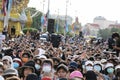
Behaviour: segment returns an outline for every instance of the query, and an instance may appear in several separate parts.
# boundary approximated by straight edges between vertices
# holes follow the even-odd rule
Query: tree
[[[38,29],[40,29],[41,25],[41,21],[39,20],[41,20],[42,12],[39,11],[36,16],[32,18],[33,20],[31,27]],[[25,12],[27,13],[29,10],[32,16],[34,14],[39,10],[36,10],[36,8],[28,7]]]
[[[98,37],[101,37],[106,40],[107,38],[108,40],[109,36],[110,38],[113,32],[118,32],[120,35],[120,29],[118,28],[113,28],[109,29],[111,28],[108,28],[104,29],[100,29],[98,32]]]

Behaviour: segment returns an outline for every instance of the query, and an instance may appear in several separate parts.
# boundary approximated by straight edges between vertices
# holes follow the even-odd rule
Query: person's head
[[[94,70],[93,69],[93,62],[91,61],[86,61],[85,63],[85,67],[86,71]]]
[[[33,61],[28,61],[28,62],[23,65],[23,66],[18,69],[19,75],[22,77],[26,77],[27,75],[35,72],[35,62]]]
[[[87,73],[85,75],[85,79],[88,80],[97,80],[97,76],[94,71],[87,71]]]
[[[102,66],[100,62],[101,61],[96,61],[95,63],[94,61],[93,69],[96,71],[101,72],[102,70]]]
[[[53,58],[52,58],[54,65],[54,69],[56,70],[59,63],[60,63],[60,59],[55,57]]]
[[[43,61],[42,66],[42,71],[45,72],[51,72],[52,71],[53,63],[52,59],[47,59]]]
[[[118,77],[120,77],[120,64],[116,66],[115,67],[115,75]]]
[[[78,66],[77,62],[73,61],[71,61],[69,65],[69,71],[70,73],[76,70],[77,70]]]
[[[4,65],[6,69],[8,68],[12,68],[13,66],[13,61],[11,57],[9,56],[4,56],[2,59]]]
[[[16,69],[12,68],[9,68],[5,70],[2,76],[6,79],[10,77],[17,76],[18,76],[18,71]]]
[[[42,61],[38,58],[40,57],[38,57],[34,59],[35,63],[35,66],[36,70],[40,70],[41,68]]]
[[[25,63],[29,61],[31,56],[30,55],[29,53],[23,53],[22,56],[22,62],[24,62]]]
[[[68,71],[68,67],[66,66],[67,65],[61,64],[57,67],[56,71],[56,75],[57,73],[58,78],[66,78]]]
[[[120,36],[117,32],[115,32],[112,34],[112,38],[117,40]]]
[[[113,74],[114,72],[114,65],[111,63],[107,63],[105,66],[105,74]]]
[[[74,71],[70,74],[69,79],[72,80],[83,80],[83,74],[79,71]]]
[[[22,66],[22,62],[21,59],[17,58],[14,58],[13,61],[13,67],[16,69]]]

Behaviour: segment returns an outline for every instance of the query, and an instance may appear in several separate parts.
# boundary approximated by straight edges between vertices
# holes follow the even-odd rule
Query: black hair
[[[112,38],[119,37],[120,37],[120,35],[116,32],[115,31],[112,35]]]

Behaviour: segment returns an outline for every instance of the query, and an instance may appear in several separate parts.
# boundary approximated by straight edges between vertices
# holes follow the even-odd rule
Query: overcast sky
[[[84,25],[86,23],[92,23],[94,18],[97,16],[102,16],[106,18],[107,20],[116,21],[120,22],[120,0],[68,0],[67,6],[67,15],[71,16],[74,20],[77,15],[79,17],[79,21]],[[58,14],[58,8],[59,10],[59,14],[61,15],[65,15],[66,13],[66,2],[67,0],[50,0],[50,14]],[[42,12],[46,13],[48,8],[48,0],[44,0],[45,1],[44,4],[45,4],[44,7],[44,11],[43,8],[43,0],[31,0],[30,1],[28,5],[30,7],[34,7],[38,10],[42,11]]]

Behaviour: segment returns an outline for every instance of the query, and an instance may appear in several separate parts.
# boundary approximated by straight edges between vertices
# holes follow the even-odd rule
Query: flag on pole
[[[69,27],[67,22],[66,20],[65,27],[66,32],[68,32],[69,31]]]
[[[2,3],[4,3],[4,10],[5,8],[4,15],[4,27],[8,27],[8,24],[10,13],[12,6],[12,0],[3,0],[6,1]]]

